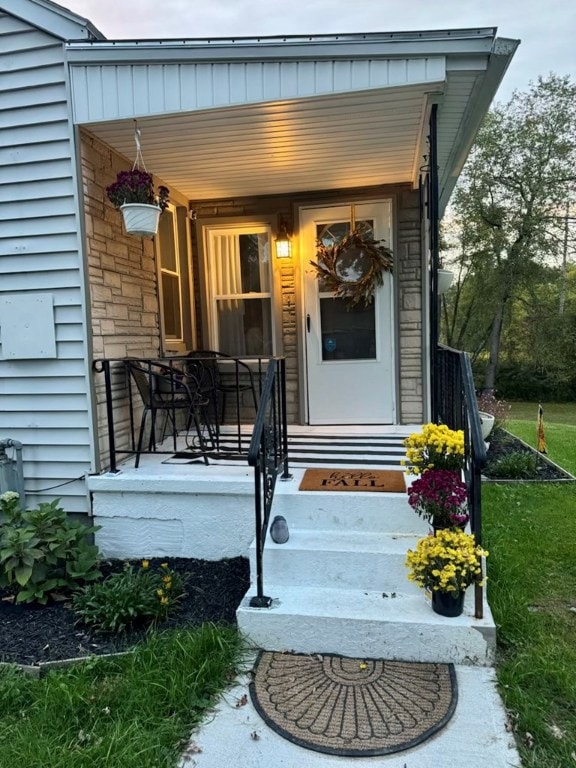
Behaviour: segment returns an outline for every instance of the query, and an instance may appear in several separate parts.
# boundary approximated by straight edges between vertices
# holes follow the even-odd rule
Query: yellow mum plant
[[[482,573],[482,557],[488,556],[488,552],[475,544],[474,536],[455,529],[442,529],[431,535],[419,540],[415,550],[407,550],[406,566],[411,570],[407,578],[426,590],[449,593],[456,597],[472,583],[483,584]]]
[[[464,432],[460,430],[452,430],[445,425],[430,424],[423,425],[421,433],[413,433],[402,442],[406,448],[406,460],[401,461],[405,465],[407,474],[421,474],[428,469],[460,470],[464,464]]]

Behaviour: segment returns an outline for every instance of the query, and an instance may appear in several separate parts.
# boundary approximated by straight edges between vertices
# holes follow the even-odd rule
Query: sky
[[[522,40],[499,91],[498,100],[507,101],[514,89],[526,90],[530,82],[553,71],[560,75],[569,74],[576,80],[576,2],[570,0],[408,0],[282,0],[206,0],[202,3],[188,0],[60,0],[60,4],[88,19],[109,39],[129,39],[196,38],[273,35],[449,29],[468,27],[498,27],[498,36]]]

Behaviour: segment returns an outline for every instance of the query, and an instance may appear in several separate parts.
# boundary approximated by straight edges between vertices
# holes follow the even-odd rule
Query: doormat
[[[418,663],[350,658],[333,655],[304,655],[263,651],[258,658],[250,691],[253,704],[268,726],[288,740],[314,751],[349,757],[366,757],[390,754],[411,748],[421,743],[442,729],[453,715],[457,701],[457,685],[453,664]]]
[[[306,470],[298,490],[317,491],[352,491],[375,492],[391,492],[402,493],[406,491],[403,472],[398,470],[372,470],[352,469],[317,468]]]

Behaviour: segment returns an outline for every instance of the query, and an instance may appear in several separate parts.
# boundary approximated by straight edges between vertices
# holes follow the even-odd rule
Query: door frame
[[[391,380],[393,401],[392,406],[392,423],[397,425],[400,405],[398,401],[399,391],[399,380],[397,352],[398,348],[397,309],[398,284],[397,271],[399,261],[397,245],[397,201],[394,193],[376,197],[370,196],[365,198],[358,196],[326,200],[310,201],[294,206],[294,221],[297,225],[297,257],[295,261],[295,284],[297,288],[296,302],[297,306],[298,370],[298,380],[300,420],[302,424],[309,425],[307,348],[306,341],[306,312],[304,250],[301,241],[302,234],[301,217],[303,212],[310,209],[331,208],[354,205],[373,204],[389,202],[391,207],[390,223],[391,227],[391,246],[395,261],[391,295],[392,299],[390,307],[390,342],[393,360],[393,373]],[[342,425],[341,429],[346,430],[346,425]]]

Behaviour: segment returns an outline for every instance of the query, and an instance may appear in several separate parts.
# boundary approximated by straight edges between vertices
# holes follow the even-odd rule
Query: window
[[[274,354],[270,229],[266,226],[249,226],[220,229],[212,228],[208,229],[207,247],[207,271],[210,290],[211,342],[212,346],[222,352],[232,355],[266,356]]]
[[[171,341],[183,341],[182,304],[182,285],[179,252],[179,245],[175,209],[168,207],[160,217],[158,231],[158,239],[160,254],[160,279],[161,311],[164,339]]]

